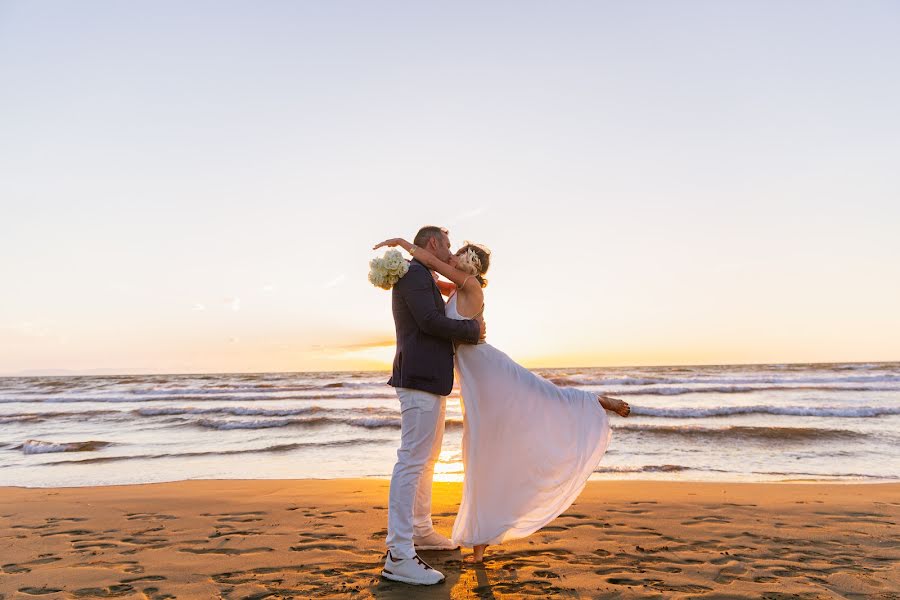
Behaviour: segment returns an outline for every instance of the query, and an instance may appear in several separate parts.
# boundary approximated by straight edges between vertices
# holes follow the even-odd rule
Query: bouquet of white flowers
[[[388,290],[392,288],[407,272],[409,268],[409,264],[403,257],[399,251],[394,249],[390,249],[385,253],[383,257],[377,258],[370,261],[370,271],[368,275],[368,280],[377,287]]]

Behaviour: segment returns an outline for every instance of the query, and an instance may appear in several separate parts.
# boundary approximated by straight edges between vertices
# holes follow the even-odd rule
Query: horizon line
[[[262,375],[285,374],[297,375],[305,374],[340,373],[389,373],[391,368],[384,369],[353,369],[309,371],[209,371],[187,372],[116,372],[101,373],[79,372],[73,369],[71,373],[45,374],[37,373],[29,374],[28,370],[16,373],[0,373],[0,378],[33,377],[107,377],[130,376],[212,375]],[[876,361],[787,362],[708,363],[682,363],[659,365],[613,365],[591,366],[543,367],[525,367],[530,370],[594,369],[662,368],[673,367],[722,367],[755,366],[819,365],[890,364],[900,363],[900,360]],[[65,369],[57,369],[61,371],[70,371]],[[55,369],[46,369],[47,372]]]

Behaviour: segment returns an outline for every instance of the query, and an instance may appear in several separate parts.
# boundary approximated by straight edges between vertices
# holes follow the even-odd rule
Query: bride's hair
[[[463,271],[470,273],[476,277],[482,288],[487,287],[487,280],[484,276],[488,269],[490,264],[490,250],[483,246],[478,244],[471,243],[467,241],[463,247],[457,253],[458,257],[457,268]]]

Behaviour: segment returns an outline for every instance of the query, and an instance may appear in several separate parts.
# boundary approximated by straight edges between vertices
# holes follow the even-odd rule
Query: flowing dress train
[[[461,545],[494,544],[530,535],[563,513],[577,498],[608,447],[611,435],[608,415],[595,394],[572,387],[561,387],[519,365],[504,353],[487,343],[458,345],[454,359],[460,387],[464,424],[462,446],[464,477],[462,500],[451,534],[453,541]],[[457,313],[455,293],[447,302],[446,315],[456,319],[468,318]]]

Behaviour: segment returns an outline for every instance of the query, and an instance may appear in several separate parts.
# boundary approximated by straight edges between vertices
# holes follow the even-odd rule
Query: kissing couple
[[[467,243],[452,255],[448,230],[430,225],[419,230],[412,243],[395,237],[373,247],[403,247],[413,258],[392,286],[392,309],[396,332],[396,352],[389,384],[396,389],[401,409],[401,440],[390,484],[386,557],[382,577],[410,584],[430,585],[444,581],[444,575],[421,560],[416,550],[456,550],[460,545],[474,548],[465,562],[481,563],[486,546],[529,536],[564,512],[575,501],[607,448],[611,435],[607,410],[627,417],[631,408],[623,401],[571,387],[561,387],[519,365],[503,352],[485,342],[484,301],[485,276],[490,263],[490,251],[481,245]],[[459,377],[463,424],[462,453],[464,472],[462,499],[449,540],[434,530],[431,514],[431,497],[434,466],[440,453],[445,424],[446,397],[453,387],[454,367]]]

